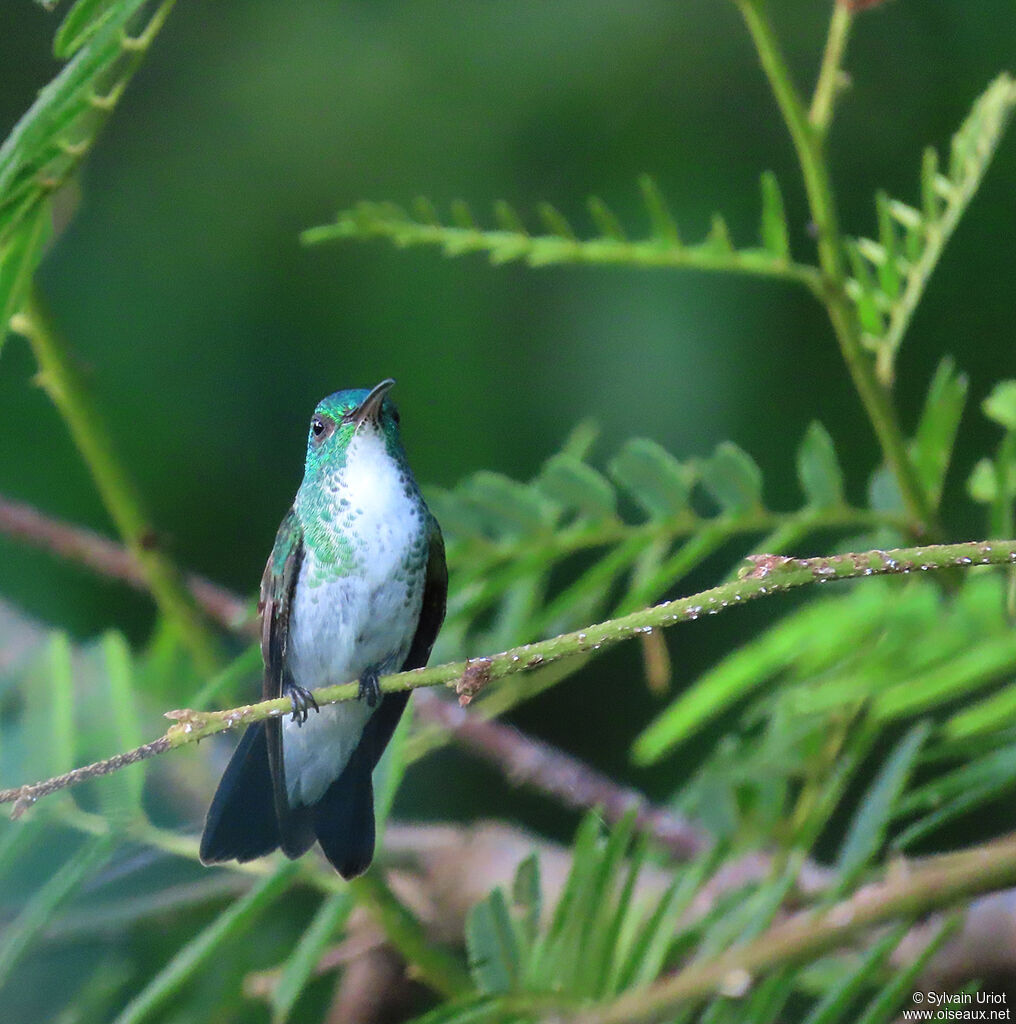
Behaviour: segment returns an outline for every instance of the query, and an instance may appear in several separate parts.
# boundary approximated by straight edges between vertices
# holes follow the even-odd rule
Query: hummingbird
[[[280,848],[291,859],[303,855],[317,840],[326,858],[347,880],[365,871],[373,857],[375,838],[372,772],[391,737],[408,700],[409,691],[380,693],[379,676],[425,665],[446,612],[447,574],[443,541],[439,526],[422,498],[401,443],[399,413],[387,394],[395,382],[387,378],[372,389],[340,390],[318,403],[310,422],[303,479],[294,502],[280,526],[261,581],[259,606],[264,699],[289,696],[293,714],[256,723],[247,728],[225,771],[209,809],[200,846],[201,862],[250,861]],[[311,691],[323,686],[358,681],[358,698],[319,708]]]

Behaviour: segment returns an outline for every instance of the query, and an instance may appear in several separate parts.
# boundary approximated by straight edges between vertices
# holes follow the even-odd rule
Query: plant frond
[[[969,576],[955,598],[946,598],[928,582],[913,579],[902,586],[869,582],[846,595],[815,602],[791,614],[708,671],[658,715],[636,740],[633,757],[645,765],[674,755],[684,741],[719,716],[741,706],[735,738],[719,746],[680,800],[684,812],[707,820],[721,836],[746,826],[742,808],[754,808],[747,825],[753,836],[769,833],[787,819],[786,797],[809,773],[808,765],[828,745],[831,724],[872,737],[917,721],[884,764],[856,817],[841,854],[844,884],[849,884],[882,847],[890,829],[911,822],[895,842],[906,847],[962,815],[1015,788],[1016,740],[1012,733],[1013,696],[1006,685],[1016,672],[1016,643],[1003,607],[1004,575],[997,573]],[[919,763],[921,785],[911,791],[907,781]]]
[[[503,200],[494,204],[495,229],[481,228],[466,203],[453,202],[449,222],[442,222],[429,199],[417,199],[410,213],[395,204],[362,202],[338,215],[335,223],[306,230],[300,238],[308,246],[335,240],[384,238],[401,247],[438,245],[448,257],[484,251],[494,265],[520,260],[534,267],[564,264],[621,265],[640,267],[667,267],[753,274],[797,281],[817,292],[821,286],[816,269],[793,261],[789,243],[789,233],[779,186],[774,175],[768,172],[762,178],[761,244],[756,247],[736,248],[723,218],[716,214],[706,240],[692,246],[682,242],[674,218],[657,185],[646,175],[639,181],[650,233],[636,240],[599,196],[588,200],[589,213],[598,234],[581,238],[562,213],[546,202],[536,208],[543,232],[530,233],[519,214]]]
[[[467,478],[451,490],[428,490],[428,499],[445,532],[452,581],[448,623],[441,643],[478,649],[493,649],[561,632],[605,614],[622,614],[656,601],[707,557],[739,538],[765,537],[766,550],[777,553],[815,530],[861,531],[894,521],[848,505],[844,499],[841,472],[830,435],[814,423],[801,446],[797,466],[805,501],[797,511],[775,512],[764,502],[761,470],[746,452],[726,441],[707,458],[679,460],[653,441],[632,438],[600,469],[568,448],[550,457],[533,480],[525,483],[486,470]]]
[[[0,328],[0,346],[11,315],[19,309],[50,232],[49,199],[69,181],[81,164],[171,8],[173,0],[154,5],[150,0],[80,0],[70,8],[54,40],[54,55],[69,62],[43,90],[0,147]],[[144,9],[155,7],[147,16]]]
[[[853,274],[847,286],[863,330],[862,342],[876,354],[876,369],[884,385],[893,382],[895,360],[907,328],[945,246],[978,188],[1016,106],[1016,79],[1007,73],[999,75],[979,98],[953,138],[946,167],[942,167],[938,153],[932,147],[926,150],[921,169],[921,204],[919,209],[880,193],[876,199],[878,239],[859,238],[847,243]]]

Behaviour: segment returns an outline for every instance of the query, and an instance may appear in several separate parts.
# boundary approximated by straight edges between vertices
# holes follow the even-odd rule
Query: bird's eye
[[[392,418],[396,424],[400,424],[400,415],[397,409],[393,407],[392,410]]]
[[[315,415],[312,419],[311,424],[311,431],[315,440],[320,441],[331,432],[330,428],[334,426],[333,422],[319,415]]]

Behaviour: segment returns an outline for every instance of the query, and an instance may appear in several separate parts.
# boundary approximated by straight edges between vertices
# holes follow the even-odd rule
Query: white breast
[[[296,684],[308,689],[357,680],[370,668],[383,675],[399,669],[405,660],[416,629],[422,601],[425,560],[407,558],[413,549],[420,550],[426,528],[422,504],[407,484],[399,464],[387,454],[381,434],[364,429],[351,443],[344,469],[333,481],[334,519],[348,535],[357,567],[351,574],[324,582],[312,551],[306,550],[291,615],[287,663]],[[284,757],[288,795],[292,805],[314,803],[343,770],[373,710],[361,699],[324,707],[300,726],[286,718],[283,733]]]

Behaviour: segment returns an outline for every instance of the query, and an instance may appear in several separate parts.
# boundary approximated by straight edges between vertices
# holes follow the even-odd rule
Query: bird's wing
[[[439,527],[433,516],[428,515],[429,539],[429,554],[425,578],[425,585],[420,615],[411,646],[401,670],[406,670],[421,667],[426,664],[445,615],[448,579],[443,538]]]
[[[304,553],[303,530],[295,511],[291,509],[281,523],[261,581],[259,608],[261,616],[261,644],[264,667],[262,699],[273,699],[283,695],[287,677],[286,658],[294,593]],[[313,844],[314,836],[303,808],[290,809],[287,793],[282,745],[282,717],[274,717],[265,720],[265,726],[275,805],[283,851],[290,856],[298,856]]]
[[[263,682],[263,699],[273,699],[282,695],[285,661],[293,596],[303,556],[303,531],[294,509],[290,509],[280,526],[261,581],[258,609],[261,616],[261,648],[265,670]]]

